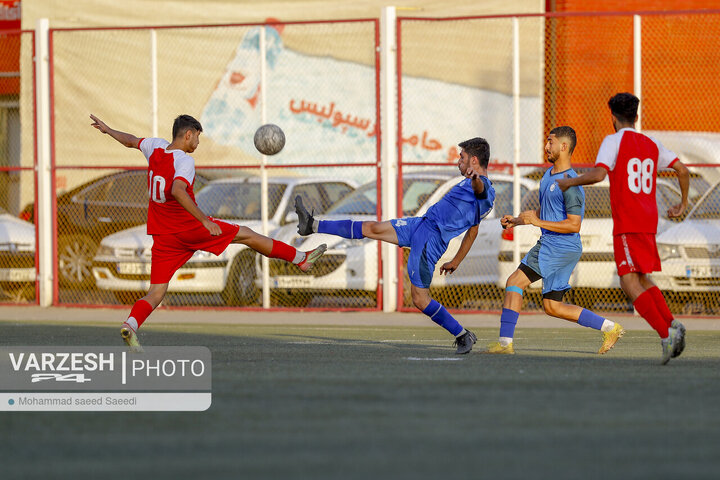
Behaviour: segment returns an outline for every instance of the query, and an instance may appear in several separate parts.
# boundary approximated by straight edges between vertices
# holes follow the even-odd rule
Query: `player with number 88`
[[[670,168],[676,171],[681,192],[681,203],[668,209],[668,217],[677,217],[682,215],[688,205],[689,171],[673,152],[667,149],[658,141],[635,130],[639,99],[630,93],[618,93],[608,101],[615,133],[604,138],[599,150],[594,169],[578,177],[557,180],[559,187],[564,191],[571,186],[586,185],[599,182],[608,176],[610,184],[610,194],[613,222],[614,254],[621,286],[638,312],[659,334],[663,351],[661,363],[666,364],[670,358],[680,355],[684,348],[685,327],[673,317],[661,292],[648,276],[652,272],[662,270],[654,236],[657,232],[658,216],[655,190],[657,170]]]

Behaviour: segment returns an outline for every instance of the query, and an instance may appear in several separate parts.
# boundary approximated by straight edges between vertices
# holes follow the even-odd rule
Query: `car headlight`
[[[661,260],[664,260],[672,258],[681,258],[679,246],[670,244],[657,244],[658,252]]]
[[[100,245],[97,251],[96,255],[99,256],[114,256],[115,254],[114,248],[104,245]]]

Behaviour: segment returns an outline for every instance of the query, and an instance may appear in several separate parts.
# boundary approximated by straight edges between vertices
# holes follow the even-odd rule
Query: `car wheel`
[[[88,287],[94,285],[94,278],[91,271],[92,265],[92,261],[97,249],[97,243],[91,238],[85,235],[69,235],[58,237],[57,245],[58,263],[58,279],[60,286],[79,289]]]
[[[0,286],[0,301],[8,301],[14,303],[26,303],[34,301],[36,297],[35,287],[35,283],[21,283],[19,284],[12,284]]]
[[[232,306],[253,305],[259,305],[260,295],[260,291],[255,284],[256,274],[254,258],[254,252],[250,251],[246,251],[237,255],[232,264],[225,288],[222,292],[222,297],[225,303]]]
[[[288,307],[303,308],[307,307],[314,298],[313,295],[303,291],[298,292],[288,289],[272,289],[270,293],[270,304],[274,307]],[[326,307],[329,305],[324,305],[322,306]]]

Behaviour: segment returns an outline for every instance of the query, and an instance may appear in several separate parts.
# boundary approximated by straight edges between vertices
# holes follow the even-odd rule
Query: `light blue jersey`
[[[567,219],[568,214],[579,215],[584,219],[585,201],[584,189],[580,186],[572,187],[564,192],[558,187],[556,180],[566,177],[573,178],[578,176],[574,170],[570,169],[562,172],[552,173],[553,168],[549,168],[545,173],[540,182],[539,192],[540,208],[540,218],[545,221],[558,222]],[[581,242],[579,233],[560,233],[544,229],[540,229],[544,238],[543,242],[553,247],[581,250]]]
[[[582,247],[579,233],[562,233],[541,229],[542,233],[541,237],[537,243],[521,261],[543,278],[542,294],[546,294],[553,291],[564,291],[570,288],[568,281],[582,253]],[[552,174],[551,167],[545,173],[541,180],[539,189],[540,211],[540,218],[545,221],[558,222],[567,219],[568,214],[584,216],[585,197],[583,188],[579,186],[570,188],[563,193],[555,181],[566,176],[573,178],[578,176],[572,169]]]

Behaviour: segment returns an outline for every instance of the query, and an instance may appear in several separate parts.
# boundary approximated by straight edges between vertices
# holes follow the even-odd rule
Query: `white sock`
[[[602,333],[603,332],[607,332],[611,331],[614,327],[615,323],[605,318],[601,328]]]
[[[313,232],[317,233],[318,232],[319,224],[319,220],[313,218],[312,227]]]
[[[128,325],[133,331],[133,332],[137,332],[138,328],[137,320],[133,317],[129,317],[124,323]]]
[[[508,346],[513,343],[513,338],[509,337],[499,337],[499,341],[500,345],[504,347]]]
[[[305,259],[307,255],[305,254],[307,253],[296,249],[296,254],[294,260],[291,262],[296,265],[302,263]]]

